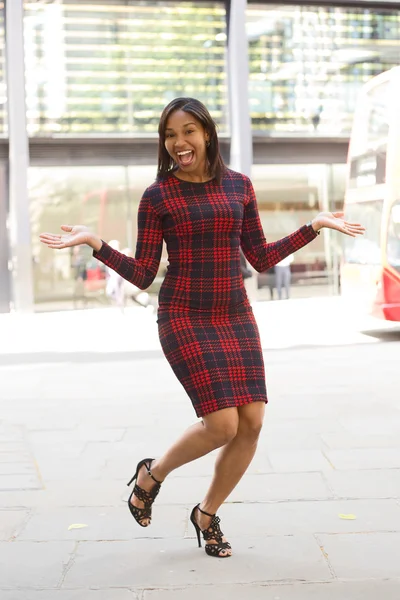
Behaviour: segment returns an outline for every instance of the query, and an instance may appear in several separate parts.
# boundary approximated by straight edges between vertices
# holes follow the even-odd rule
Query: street
[[[257,453],[246,475],[219,511],[222,529],[232,545],[234,556],[226,560],[212,559],[199,549],[189,517],[191,508],[202,499],[211,478],[216,452],[177,470],[165,481],[153,509],[153,524],[147,529],[138,527],[125,505],[130,489],[126,486],[140,458],[160,455],[195,419],[193,408],[162,354],[157,337],[155,316],[145,309],[131,308],[124,315],[112,309],[29,315],[0,315],[0,595],[2,600],[201,600],[249,599],[260,600],[397,600],[400,596],[400,327],[371,320],[346,310],[336,298],[259,303],[253,307],[259,323],[264,351],[269,402]]]

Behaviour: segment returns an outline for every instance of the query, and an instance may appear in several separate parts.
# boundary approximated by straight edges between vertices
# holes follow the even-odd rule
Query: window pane
[[[400,272],[400,201],[399,201],[393,205],[390,216],[389,221],[387,244],[387,258],[390,265]]]
[[[249,4],[247,14],[247,31],[250,49],[250,87],[252,123],[254,129],[270,132],[311,134],[316,132],[327,135],[349,134],[357,95],[361,85],[370,78],[398,64],[400,53],[400,12],[396,10],[379,10],[354,8]]]
[[[325,165],[253,165],[252,176],[262,225],[267,241],[271,242],[283,238],[314,218],[319,211],[324,209],[321,191],[324,183]],[[292,297],[304,297],[330,294],[332,282],[332,267],[324,236],[321,235],[294,254],[294,262],[290,265],[291,275]],[[275,283],[271,272],[256,274],[259,291],[258,299],[265,300],[277,295],[271,288]],[[335,202],[335,189],[330,191],[331,201]]]
[[[356,223],[362,223],[366,230],[364,235],[353,238],[348,236],[344,236],[344,251],[345,261],[349,263],[372,265],[377,265],[381,264],[381,230],[383,201],[369,201],[367,202],[346,204],[346,219],[351,222]]]
[[[121,133],[142,132],[155,133],[162,108],[176,96],[195,96],[205,103],[224,132],[227,122],[225,60],[225,12],[223,2],[209,2],[133,1],[119,0],[111,2],[81,0],[76,2],[50,0],[45,3],[25,1],[25,44],[27,84],[28,130],[30,135],[58,133],[82,134],[87,133]]]
[[[128,192],[125,185],[126,179],[123,167],[62,167],[38,168],[30,167],[28,180],[31,212],[32,246],[34,261],[34,281],[35,301],[50,307],[52,303],[57,302],[67,308],[83,302],[105,302],[105,272],[100,263],[92,257],[91,248],[84,246],[52,251],[39,242],[39,233],[45,231],[58,233],[62,224],[84,224],[107,241],[118,238],[122,248],[127,245],[127,206]]]
[[[106,273],[103,265],[92,256],[92,250],[85,245],[53,252],[39,242],[39,233],[46,232],[60,233],[60,224],[84,224],[108,243],[117,239],[120,251],[134,255],[137,241],[137,213],[140,200],[145,189],[155,181],[156,167],[143,165],[139,167],[30,167],[28,175],[34,267],[34,281],[35,301],[40,309],[80,307],[84,305],[98,306],[109,302],[106,292]],[[160,276],[147,291],[157,293],[161,282]],[[160,275],[165,269],[165,256],[160,266]]]

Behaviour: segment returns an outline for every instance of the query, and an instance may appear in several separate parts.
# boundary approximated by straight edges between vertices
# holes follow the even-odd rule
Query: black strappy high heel
[[[156,459],[146,458],[139,462],[134,475],[127,485],[128,487],[133,481],[137,480],[140,469],[145,465],[148,475],[157,483],[149,492],[140,487],[136,484],[128,499],[128,506],[132,515],[139,525],[143,527],[150,525],[150,521],[147,525],[142,523],[143,520],[147,520],[151,521],[152,510],[151,509],[152,505],[158,494],[162,483],[155,479],[151,472],[151,464]],[[131,499],[134,494],[137,499],[144,503],[144,507],[142,509],[131,504]]]
[[[205,551],[209,556],[221,558],[232,556],[228,554],[220,555],[221,551],[227,550],[231,549],[231,545],[227,542],[223,542],[223,534],[220,528],[220,518],[215,515],[210,514],[204,511],[200,507],[200,503],[193,508],[190,517],[190,519],[196,531],[199,547],[201,547],[201,533],[205,541],[211,540],[215,540],[217,544],[205,544]],[[195,516],[196,509],[205,515],[211,517],[211,522],[208,528],[204,530],[202,530],[196,521]]]

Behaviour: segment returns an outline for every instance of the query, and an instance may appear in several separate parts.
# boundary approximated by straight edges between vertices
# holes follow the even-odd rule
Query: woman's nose
[[[175,141],[175,148],[179,148],[183,146],[184,146],[185,142],[184,138],[180,136],[176,136]]]

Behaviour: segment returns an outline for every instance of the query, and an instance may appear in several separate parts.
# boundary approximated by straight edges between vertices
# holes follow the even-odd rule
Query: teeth
[[[190,153],[193,151],[187,150],[189,151],[184,151],[176,153],[178,154],[178,156],[182,156]]]

